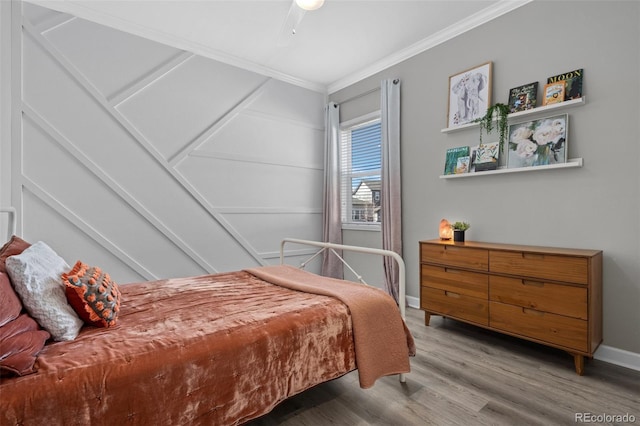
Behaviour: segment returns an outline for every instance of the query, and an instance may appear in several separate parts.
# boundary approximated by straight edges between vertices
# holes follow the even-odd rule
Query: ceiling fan
[[[300,23],[306,12],[319,9],[323,5],[325,0],[292,0],[290,8],[281,28],[278,45],[283,46],[287,45],[295,34]]]

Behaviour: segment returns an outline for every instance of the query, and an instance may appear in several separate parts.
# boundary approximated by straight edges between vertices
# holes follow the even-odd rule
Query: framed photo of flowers
[[[449,88],[447,128],[456,127],[473,121],[484,116],[491,102],[491,96],[492,62],[488,62],[449,77]]]
[[[508,131],[507,168],[514,168],[529,167],[563,163],[567,163],[568,121],[568,114],[561,114],[531,121],[510,125]]]

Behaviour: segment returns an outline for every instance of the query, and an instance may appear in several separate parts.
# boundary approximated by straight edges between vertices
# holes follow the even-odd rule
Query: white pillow
[[[68,272],[70,268],[67,263],[42,241],[38,241],[18,255],[8,257],[6,261],[6,268],[16,292],[21,298],[23,305],[31,316],[39,323],[41,327],[48,331],[54,339],[59,341],[75,339],[83,325],[83,321],[78,316],[67,300],[65,292],[65,286],[61,278],[61,273]]]

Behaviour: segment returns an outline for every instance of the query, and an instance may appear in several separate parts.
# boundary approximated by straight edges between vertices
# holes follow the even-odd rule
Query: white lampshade
[[[316,10],[320,8],[324,4],[324,0],[296,0],[296,4],[301,8],[308,11]]]

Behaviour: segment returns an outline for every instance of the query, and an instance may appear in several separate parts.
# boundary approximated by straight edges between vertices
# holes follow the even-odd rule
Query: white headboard
[[[0,214],[5,213],[8,215],[7,240],[12,237],[11,236],[16,234],[16,211],[13,207],[9,207],[7,208],[0,208]]]

